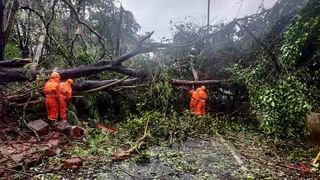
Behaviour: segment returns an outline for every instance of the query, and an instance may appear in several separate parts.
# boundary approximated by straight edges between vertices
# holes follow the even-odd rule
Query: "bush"
[[[277,55],[282,68],[278,71],[273,71],[274,67],[268,57],[261,50],[254,65],[244,68],[239,65],[234,65],[231,69],[233,76],[236,81],[245,84],[249,91],[251,104],[253,108],[253,113],[257,116],[261,123],[261,129],[266,133],[276,138],[299,138],[307,134],[307,130],[305,121],[307,116],[312,110],[318,109],[319,105],[318,87],[314,86],[318,84],[317,72],[308,65],[316,62],[315,60],[319,53],[319,29],[320,25],[319,10],[320,6],[319,1],[312,0],[290,26],[283,36],[282,44],[278,50],[274,49],[274,52],[279,52]]]
[[[251,95],[250,97],[253,108],[253,112],[260,118],[261,122],[261,127],[264,132],[276,138],[298,138],[306,134],[307,130],[305,124],[305,120],[308,113],[310,112],[311,108],[305,95],[307,91],[306,85],[300,82],[293,76],[290,76],[285,79],[278,80],[277,83],[271,84],[257,88],[255,91],[251,91]]]

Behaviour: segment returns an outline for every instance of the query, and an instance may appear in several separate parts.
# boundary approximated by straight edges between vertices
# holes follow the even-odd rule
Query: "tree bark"
[[[32,62],[31,61],[30,59],[15,59],[13,60],[6,60],[0,61],[0,67],[5,68],[17,68],[22,67]]]
[[[0,61],[4,60],[5,48],[5,40],[4,23],[3,21],[4,17],[4,8],[5,8],[3,0],[0,0]]]
[[[120,56],[121,54],[120,48],[122,47],[120,46],[121,40],[120,42],[121,34],[122,21],[123,17],[123,8],[121,4],[120,11],[120,18],[118,23],[118,27],[116,28],[118,28],[116,42],[116,50],[115,54],[116,56]]]
[[[8,120],[7,111],[7,106],[6,108],[7,104],[5,94],[4,95],[3,90],[1,86],[0,87],[0,100],[1,98],[0,105],[0,127],[4,124],[6,124]]]
[[[89,66],[81,66],[73,68],[67,69],[57,70],[60,74],[62,79],[75,78],[84,77],[100,73],[106,71],[112,71],[131,76],[135,77],[139,77],[140,79],[144,79],[148,76],[145,72],[132,69],[124,67],[125,66],[114,66],[110,65],[100,66],[93,66],[87,65]],[[22,68],[4,68],[0,67],[0,83],[16,82],[27,81],[31,81],[36,79],[37,75],[40,75],[42,72],[41,70],[29,70]],[[47,75],[51,73],[53,71],[51,70],[45,70],[47,71],[43,71],[43,73]]]
[[[42,54],[44,44],[46,37],[46,30],[47,29],[43,28],[40,37],[39,35],[38,43],[35,54],[33,58],[33,63],[35,63],[35,65],[38,65]]]
[[[118,80],[108,80],[100,81],[89,80],[81,82],[73,84],[73,90],[77,92],[86,91],[92,89],[98,88],[102,86],[104,86],[115,82]],[[116,85],[121,86],[127,86],[136,84],[139,80],[136,78],[131,78],[133,79],[128,79],[123,81]]]

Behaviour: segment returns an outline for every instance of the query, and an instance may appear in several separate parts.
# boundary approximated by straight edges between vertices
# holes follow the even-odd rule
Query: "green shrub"
[[[12,43],[8,43],[7,45],[6,43],[5,52],[5,58],[8,59],[18,58],[22,56],[20,49],[14,44]]]
[[[285,79],[278,80],[276,83],[269,84],[265,86],[261,86],[254,91],[251,91],[251,95],[250,97],[253,108],[253,112],[260,118],[261,122],[261,127],[264,132],[276,138],[282,137],[289,138],[298,138],[306,134],[307,130],[305,125],[306,115],[310,112],[311,108],[305,95],[307,91],[306,85],[297,80],[294,76],[290,76]]]

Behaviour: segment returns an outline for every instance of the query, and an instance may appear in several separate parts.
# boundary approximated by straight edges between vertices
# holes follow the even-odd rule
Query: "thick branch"
[[[81,92],[82,93],[84,94],[89,93],[95,92],[103,90],[107,88],[110,88],[119,84],[128,78],[128,76],[125,77],[121,79],[105,85],[95,88],[91,89]]]
[[[112,71],[135,77],[144,78],[148,75],[142,71],[139,71],[121,66],[113,66],[109,65],[101,66],[91,66],[87,65],[89,66],[81,66],[74,68],[58,70],[62,78],[62,79],[75,78],[84,77],[100,73],[106,71]],[[41,70],[29,70],[21,68],[4,68],[0,67],[0,82],[4,82],[4,83],[8,82],[29,81],[36,79],[37,75],[40,75],[43,72]],[[53,71],[51,70],[50,70],[43,71],[44,74],[49,74]]]
[[[62,54],[66,59],[70,66],[72,66],[72,64],[70,60],[73,60],[73,56],[69,55],[67,52],[66,48],[53,37],[50,32],[49,29],[51,23],[54,18],[55,8],[55,6],[57,2],[57,0],[55,0],[53,3],[51,11],[52,11],[51,13],[52,15],[49,21],[47,23],[46,21],[44,16],[43,16],[37,11],[28,6],[21,6],[20,9],[28,10],[28,11],[32,12],[39,17],[39,18],[45,27],[46,29],[46,34],[53,42],[60,51]]]
[[[246,27],[237,22],[236,23],[239,27],[243,29],[258,43],[267,53],[269,57],[273,63],[277,71],[280,72],[280,66],[278,61],[276,57],[272,51],[260,40]]]
[[[104,37],[96,31],[89,25],[83,21],[81,19],[77,11],[70,1],[68,0],[61,0],[65,3],[66,3],[71,10],[72,12],[73,10],[74,15],[75,15],[78,22],[78,23],[83,25],[88,29],[94,34],[97,36],[99,41],[103,48],[103,54],[101,55],[102,59],[105,55],[106,50],[105,41],[106,41]]]
[[[0,61],[0,67],[8,68],[21,67],[25,66],[27,64],[31,63],[31,60],[29,59],[13,59],[15,60],[10,60]]]
[[[5,33],[5,41],[7,41],[10,35],[12,27],[14,23],[14,19],[15,15],[19,8],[19,5],[18,0],[13,0],[6,18],[4,33]]]
[[[211,80],[197,81],[181,80],[174,79],[171,81],[173,85],[178,86],[187,86],[200,85],[198,86],[203,85],[216,85],[225,84],[231,82],[230,80]]]
[[[119,80],[110,80],[98,81],[92,80],[88,80],[86,81],[81,82],[73,84],[73,90],[78,92],[85,91],[90,90],[88,89],[93,89],[107,85],[111,84]],[[119,86],[128,86],[136,84],[139,80],[136,78],[131,78],[133,79],[124,80],[117,84]]]

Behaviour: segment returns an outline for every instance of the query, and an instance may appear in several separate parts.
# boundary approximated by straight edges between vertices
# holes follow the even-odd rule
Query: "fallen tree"
[[[254,22],[262,18],[266,21],[271,18],[273,20],[270,26],[277,21],[276,15],[280,12],[283,5],[278,3],[277,7],[269,10],[264,10],[260,13],[234,20],[227,24],[217,28],[210,33],[180,44],[174,43],[154,43],[149,40],[153,32],[141,38],[131,50],[117,57],[111,57],[100,60],[91,61],[91,64],[72,66],[62,69],[47,69],[42,67],[36,62],[29,60],[0,61],[0,84],[6,84],[14,82],[33,82],[44,77],[45,79],[55,70],[60,73],[63,80],[70,78],[75,79],[90,76],[109,71],[118,73],[131,78],[121,81],[119,79],[97,80],[76,80],[73,88],[76,93],[87,92],[94,90],[105,90],[105,87],[119,90],[133,87],[137,87],[142,83],[147,83],[153,79],[153,74],[150,74],[143,70],[134,69],[130,67],[125,66],[124,62],[128,61],[134,57],[141,54],[177,48],[183,48],[192,47],[203,42],[224,36],[233,36],[238,32],[229,30],[239,28],[250,37],[259,42],[260,46],[267,52],[271,51],[270,47],[266,47],[259,39],[255,38],[256,32],[253,32]],[[24,88],[14,93],[8,94],[8,101],[19,104],[24,103],[31,95],[30,91],[35,91],[42,92],[42,83],[34,89],[32,85],[28,88]],[[221,85],[231,82],[228,80],[210,80],[200,81],[195,78],[195,81],[171,79],[171,85],[178,86]],[[47,23],[45,18],[34,10],[29,10],[39,16],[47,32],[48,38],[52,40],[53,34],[49,34],[49,25],[53,17],[55,3],[52,4],[52,17]],[[62,2],[67,2],[69,6],[76,15],[76,19],[83,25],[99,37],[102,35],[96,33],[89,25],[80,20],[80,16],[75,13],[73,7],[67,0]],[[284,27],[289,23],[296,12],[292,11],[281,28],[278,28],[280,34]],[[278,60],[270,54],[270,59],[276,67]],[[294,4],[291,6],[298,6],[298,3]],[[66,56],[67,61],[72,61]],[[105,46],[101,41],[103,48]],[[38,102],[35,98],[34,102]],[[296,7],[291,9],[297,9]]]

